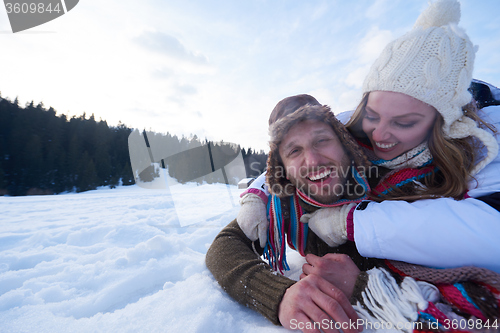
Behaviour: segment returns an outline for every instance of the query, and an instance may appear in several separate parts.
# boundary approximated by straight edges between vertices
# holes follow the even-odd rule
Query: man
[[[333,326],[318,327],[319,323],[327,324],[332,319],[339,323],[345,323],[343,332],[357,332],[356,327],[348,324],[356,322],[357,316],[349,301],[354,289],[354,284],[360,271],[373,267],[376,262],[360,257],[351,241],[335,248],[330,247],[309,230],[305,239],[294,244],[302,254],[311,253],[307,258],[309,264],[304,266],[304,273],[299,283],[278,274],[254,252],[253,247],[261,256],[264,245],[254,244],[234,220],[217,236],[207,254],[206,263],[216,279],[233,298],[261,313],[275,323],[290,328],[308,329],[307,325],[317,325],[311,329],[321,328],[326,332],[337,332]],[[357,172],[362,167],[368,168],[369,163],[351,136],[334,116],[328,107],[322,106],[312,97],[305,95],[288,97],[276,105],[270,117],[270,151],[268,161],[267,181],[271,193],[275,194],[274,212],[282,212],[283,223],[282,232],[295,223],[298,229],[308,225],[296,222],[301,218],[291,212],[296,211],[300,215],[312,212],[325,205],[346,205],[346,215],[355,202],[359,202],[369,188],[362,174]],[[277,254],[271,260],[279,269],[286,265],[283,254],[284,238],[279,245],[276,237],[270,240],[274,245],[266,248],[268,255]],[[326,271],[317,271],[327,261],[330,274],[328,280],[322,276]],[[339,254],[320,257],[330,252],[347,253],[355,259],[356,264],[346,256]],[[275,230],[271,217],[271,228]],[[293,202],[298,203],[297,207],[293,207]],[[279,249],[271,249],[275,244]],[[267,224],[263,229],[268,230]]]

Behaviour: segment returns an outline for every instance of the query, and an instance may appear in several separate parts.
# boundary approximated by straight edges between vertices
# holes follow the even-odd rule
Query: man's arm
[[[244,305],[257,311],[279,326],[278,311],[280,302],[287,289],[296,282],[277,273],[252,250],[252,243],[245,235],[235,220],[223,229],[216,237],[206,255],[206,262],[207,266],[224,290],[233,298]],[[255,242],[256,249],[262,254],[262,249],[258,246],[258,242]]]
[[[330,317],[340,322],[347,321],[355,321],[357,317],[355,312],[344,293],[321,277],[312,276],[297,282],[278,274],[252,250],[252,243],[245,235],[236,222],[233,221],[218,234],[208,251],[206,257],[207,266],[224,290],[237,301],[257,311],[277,325],[283,324],[283,326],[293,329],[292,323],[304,320],[308,322],[322,320]],[[256,250],[262,254],[262,249],[256,244]],[[345,333],[353,333],[358,331],[347,329]],[[335,332],[335,330],[325,330],[325,332]]]

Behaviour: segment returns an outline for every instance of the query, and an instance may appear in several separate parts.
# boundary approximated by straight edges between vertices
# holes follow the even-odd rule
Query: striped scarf
[[[367,194],[370,190],[368,183],[363,174],[358,171],[353,165],[352,170],[352,175],[355,181],[363,187],[365,195],[363,197],[354,199],[341,199],[331,204],[322,204],[308,196],[304,193],[297,189],[294,195],[281,199],[275,195],[270,195],[268,202],[268,217],[269,223],[267,243],[264,249],[264,257],[269,263],[273,270],[278,271],[283,274],[289,267],[286,261],[286,242],[293,249],[299,252],[303,256],[307,255],[305,253],[308,231],[308,223],[300,223],[300,219],[304,212],[298,201],[300,200],[311,206],[319,208],[330,207],[335,207],[351,203],[358,203],[368,198]],[[290,217],[289,221],[285,221],[281,200],[289,200],[289,207]]]
[[[428,301],[428,306],[423,310],[418,311],[418,321],[424,323],[423,329],[414,330],[415,333],[432,331],[426,328],[437,328],[433,331],[445,331],[450,328],[461,328],[455,332],[474,332],[482,326],[486,332],[487,325],[497,329],[500,325],[498,319],[500,315],[500,275],[487,269],[472,266],[444,269],[426,267],[397,261],[385,260],[388,269],[402,278],[411,277],[418,281],[422,281],[432,284],[439,291],[440,297]],[[455,327],[454,324],[461,324]]]
[[[302,207],[298,204],[298,199],[296,195],[291,196],[285,199],[290,201],[290,221],[287,229],[285,225],[285,220],[283,216],[281,199],[275,195],[270,195],[268,202],[269,223],[267,244],[264,249],[264,257],[269,263],[273,270],[278,271],[282,274],[290,268],[286,261],[285,238],[290,247],[298,251],[303,256],[305,256],[304,250],[308,232],[308,225],[300,222],[300,218],[303,214]]]
[[[373,190],[372,193],[379,196],[386,195],[391,192],[393,188],[400,188],[411,183],[413,187],[423,187],[423,185],[419,182],[423,179],[431,175],[440,169],[435,166],[431,165],[416,169],[414,168],[407,168],[399,170],[395,170],[387,174],[379,183]]]
[[[394,188],[400,188],[404,186],[423,187],[420,181],[438,171],[440,169],[432,164],[433,158],[428,146],[427,141],[404,153],[390,160],[384,160],[377,157],[374,152],[372,147],[363,143],[358,141],[363,150],[368,157],[371,163],[377,166],[383,167],[391,170],[379,183],[373,190],[372,193],[379,196],[386,195]]]

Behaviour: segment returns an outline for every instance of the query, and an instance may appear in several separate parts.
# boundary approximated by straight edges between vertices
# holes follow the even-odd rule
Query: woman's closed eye
[[[414,126],[417,122],[413,121],[405,122],[399,121],[395,121],[394,120],[393,125],[400,128],[410,128]],[[378,116],[366,113],[364,117],[366,120],[372,123],[375,123],[379,121],[380,120]]]
[[[364,115],[364,119],[366,119],[368,121],[373,122],[378,121],[378,117],[373,115],[366,114]]]
[[[397,122],[394,124],[398,127],[403,128],[409,128],[413,127],[416,123],[415,122],[407,123],[403,123]]]

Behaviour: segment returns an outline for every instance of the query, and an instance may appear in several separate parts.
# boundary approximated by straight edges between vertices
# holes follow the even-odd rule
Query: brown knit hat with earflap
[[[269,129],[270,141],[269,140],[270,150],[267,162],[267,170],[266,179],[270,193],[282,197],[288,196],[295,191],[295,187],[286,177],[284,166],[279,154],[279,145],[288,131],[296,124],[302,121],[309,120],[318,120],[330,125],[344,147],[354,165],[360,169],[363,167],[365,171],[371,164],[353,137],[346,129],[343,124],[338,121],[333,113],[328,106],[317,104],[307,104],[292,111],[287,108],[288,112],[284,111],[288,105],[292,104],[294,96],[292,96],[288,103],[284,103],[280,106],[283,111],[276,110],[281,102],[276,107],[272,112],[271,117],[275,114],[272,123],[270,117],[270,125]]]
[[[294,112],[301,107],[308,105],[321,105],[314,97],[307,94],[298,95],[287,97],[280,101],[274,108],[269,118],[269,127],[273,124],[278,120],[283,117]]]

